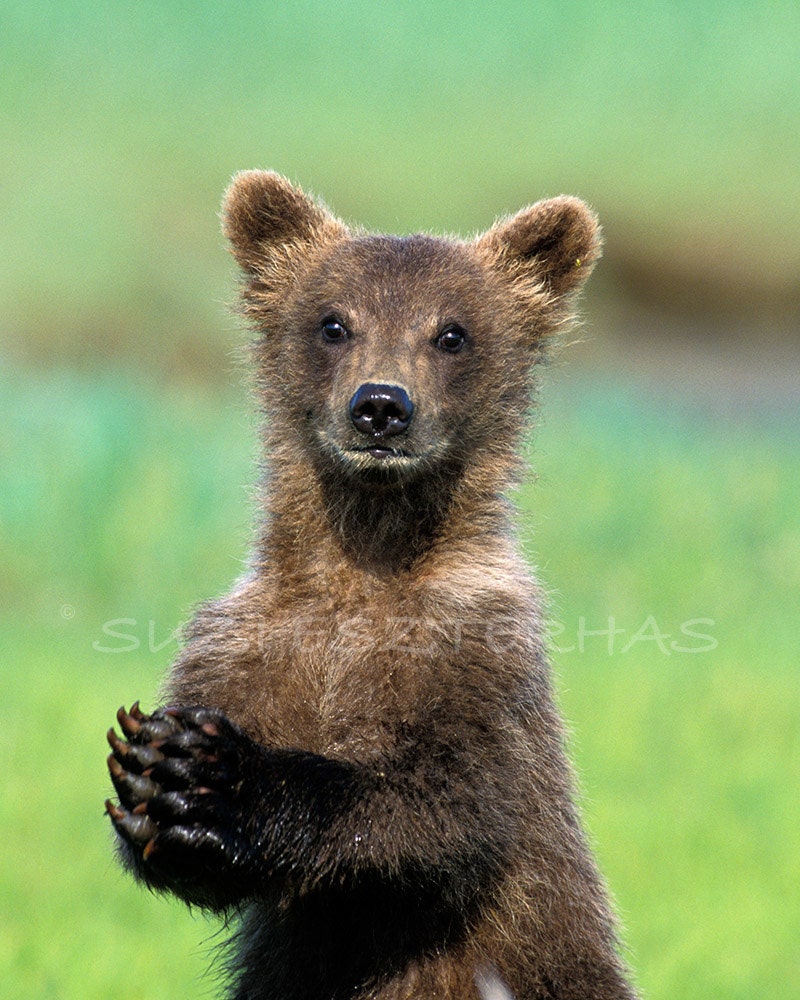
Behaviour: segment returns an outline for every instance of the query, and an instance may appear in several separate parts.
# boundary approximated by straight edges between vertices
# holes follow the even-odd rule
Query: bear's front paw
[[[253,742],[216,710],[201,708],[166,708],[146,716],[135,703],[128,714],[122,707],[116,715],[124,737],[120,738],[112,727],[107,734],[112,751],[107,763],[120,804],[106,803],[106,810],[126,847],[124,854],[137,875],[155,888],[172,890],[192,902],[214,906],[225,906],[245,894],[253,851],[246,835],[246,817],[243,810],[244,777],[243,765]]]

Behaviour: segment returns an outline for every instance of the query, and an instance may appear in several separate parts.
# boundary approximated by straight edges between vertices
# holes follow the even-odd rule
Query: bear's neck
[[[495,461],[491,469],[440,468],[435,474],[395,483],[373,484],[360,482],[342,473],[314,469],[304,463],[286,460],[273,452],[266,492],[265,526],[259,544],[259,555],[279,576],[306,576],[323,562],[330,569],[332,559],[342,564],[342,570],[352,567],[383,576],[410,571],[433,550],[439,552],[453,540],[462,546],[465,539],[508,531],[508,505],[503,492],[514,481],[513,457],[501,476]]]

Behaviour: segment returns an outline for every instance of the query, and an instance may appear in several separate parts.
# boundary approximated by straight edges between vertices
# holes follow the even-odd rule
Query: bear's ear
[[[254,274],[269,261],[274,250],[297,243],[322,241],[347,234],[347,228],[318,203],[277,173],[258,170],[236,173],[224,197],[221,214],[223,232],[230,243],[233,254],[242,269]]]
[[[600,229],[595,215],[583,201],[573,197],[562,196],[540,201],[497,223],[475,241],[478,247],[490,253],[496,265],[516,279],[528,282],[533,280],[542,285],[547,293],[558,298],[577,291],[589,275],[601,249]]]

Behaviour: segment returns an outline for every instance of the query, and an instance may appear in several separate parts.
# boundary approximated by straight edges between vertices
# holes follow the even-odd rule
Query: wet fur
[[[332,1000],[340,998],[478,1000],[480,988],[524,1000],[616,1000],[635,996],[617,954],[612,914],[573,806],[573,783],[543,647],[542,597],[519,552],[507,492],[519,476],[519,442],[528,422],[534,370],[548,342],[570,322],[571,301],[600,252],[597,222],[583,203],[565,197],[531,206],[474,240],[373,236],[346,228],[321,205],[275,174],[253,171],[235,177],[223,207],[223,227],[243,273],[242,311],[257,334],[254,357],[269,473],[261,493],[261,526],[250,571],[231,594],[199,610],[165,688],[165,703],[205,709],[121,720],[130,747],[115,750],[115,781],[122,805],[110,807],[127,865],[146,883],[212,909],[241,911],[230,993],[241,1000]],[[347,419],[347,401],[359,384],[379,380],[403,385],[419,407],[406,439],[417,459],[380,464],[352,450],[355,432]],[[469,352],[450,357],[430,346],[438,328],[454,320],[469,332]],[[164,761],[143,770],[154,787],[135,793],[121,771],[154,746]],[[330,313],[343,316],[354,335],[345,350],[320,342],[319,323]]]

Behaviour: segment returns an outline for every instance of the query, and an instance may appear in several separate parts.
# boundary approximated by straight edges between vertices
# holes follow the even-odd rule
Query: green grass
[[[563,630],[553,638],[561,698],[573,730],[586,816],[628,930],[626,937],[644,993],[649,998],[793,999],[800,989],[796,943],[800,935],[800,676],[797,673],[800,441],[795,422],[778,413],[728,423],[670,398],[644,398],[631,384],[556,371],[547,390],[533,457],[539,478],[520,493],[527,547],[553,594],[553,619]],[[0,400],[0,519],[7,528],[0,547],[3,673],[0,675],[0,753],[3,756],[0,979],[11,996],[126,999],[213,995],[213,982],[204,977],[217,925],[135,888],[114,868],[102,802],[107,794],[104,734],[117,706],[138,697],[152,705],[159,677],[175,651],[169,636],[195,602],[219,592],[239,573],[247,540],[253,435],[242,392],[206,386],[155,386],[123,373],[49,373],[35,377],[13,368]],[[681,633],[681,626],[694,619],[711,619],[694,630],[709,635],[713,643]],[[608,627],[609,617],[625,632],[609,637],[585,634]]]
[[[770,420],[723,422],[679,399],[654,401],[612,382],[598,388],[575,384],[560,388],[547,411],[536,464],[544,479],[526,496],[539,529],[534,541],[547,581],[559,587],[555,613],[566,629],[555,641],[567,651],[558,656],[565,709],[577,726],[576,749],[600,854],[620,900],[646,997],[791,997],[800,987],[796,950],[800,913],[794,888],[800,868],[800,839],[795,821],[800,779],[793,763],[800,752],[800,679],[797,670],[800,521],[795,500],[799,486],[797,424],[778,412]],[[608,636],[586,636],[580,653],[579,618],[588,629],[624,628],[609,654]],[[710,635],[717,645],[681,635],[681,625],[694,619],[707,620],[692,630]],[[676,652],[672,643],[698,652]]]
[[[224,310],[231,280],[215,216],[222,188],[239,167],[273,166],[327,197],[340,214],[377,228],[473,231],[537,196],[568,190],[592,200],[606,225],[608,266],[627,238],[658,266],[672,253],[693,263],[728,264],[747,286],[795,283],[800,259],[800,80],[795,67],[800,8],[790,2],[629,5],[495,3],[295,4],[8,3],[0,14],[0,364],[0,607],[3,615],[0,732],[3,765],[0,976],[9,995],[52,998],[202,996],[214,991],[202,977],[216,925],[134,889],[115,871],[103,816],[105,732],[119,703],[153,698],[176,645],[171,635],[197,601],[223,590],[241,570],[247,542],[254,435],[242,393],[224,388],[224,358],[238,338]],[[587,817],[624,916],[636,967],[648,998],[793,998],[800,992],[797,822],[800,683],[797,676],[800,454],[795,412],[725,422],[671,399],[645,397],[625,383],[556,374],[533,451],[539,480],[520,493],[528,547],[553,595],[555,660],[586,796]],[[135,359],[139,375],[107,367],[109,359]]]
[[[473,231],[534,198],[567,190],[593,200],[606,226],[609,251],[632,238],[658,270],[666,254],[712,273],[723,263],[738,279],[790,287],[800,262],[800,199],[795,171],[800,155],[800,79],[795,68],[800,9],[789,0],[762,5],[737,0],[631,7],[618,0],[597,4],[575,2],[425,3],[416,0],[380,7],[361,0],[333,5],[310,0],[294,3],[100,4],[64,0],[47,6],[8,0],[0,17],[0,142],[5,154],[0,160],[0,345],[24,358],[91,357],[109,351],[179,367],[219,355],[220,311],[214,303],[227,295],[228,278],[215,216],[222,190],[234,170],[258,165],[280,169],[328,198],[337,211],[374,227]]]

